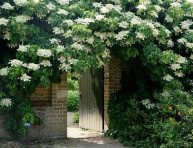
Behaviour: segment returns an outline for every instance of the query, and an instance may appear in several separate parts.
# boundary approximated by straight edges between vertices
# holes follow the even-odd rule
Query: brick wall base
[[[67,92],[67,86],[66,75],[62,75],[60,83],[54,84],[48,89],[50,90],[43,88],[37,88],[36,92],[32,95],[31,100],[35,100],[36,103],[34,108],[37,114],[41,119],[43,122],[43,124],[36,126],[32,126],[28,128],[29,133],[27,138],[26,139],[31,139],[52,138],[66,138],[67,136],[67,102],[66,98]],[[0,137],[10,137],[7,133],[3,128],[3,117],[0,117]],[[41,103],[39,105],[37,99],[38,98],[39,99]],[[43,103],[41,102],[51,102],[49,103],[41,104]],[[40,95],[41,96],[43,97],[41,99]]]

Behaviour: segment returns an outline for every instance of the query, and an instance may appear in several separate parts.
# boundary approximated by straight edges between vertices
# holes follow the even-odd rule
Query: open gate
[[[98,69],[96,70],[91,70],[82,74],[81,78],[80,79],[80,120],[79,125],[81,128],[88,129],[96,131],[102,132],[104,128],[104,99],[103,95],[104,91],[104,86],[103,69]]]

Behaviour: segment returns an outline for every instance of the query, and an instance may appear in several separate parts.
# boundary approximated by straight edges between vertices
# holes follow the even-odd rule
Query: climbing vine
[[[182,92],[192,96],[192,63],[193,57],[192,53],[193,45],[193,34],[192,30],[193,20],[193,2],[190,0],[140,0],[136,1],[132,0],[108,0],[100,2],[95,1],[77,0],[67,1],[69,0],[4,0],[0,2],[0,46],[2,57],[0,61],[1,91],[1,104],[2,112],[10,114],[17,124],[20,120],[21,124],[15,128],[15,124],[10,120],[9,130],[18,133],[26,133],[24,126],[26,122],[34,123],[36,116],[33,110],[29,109],[30,115],[25,115],[29,112],[21,112],[18,118],[13,112],[18,109],[18,104],[26,102],[30,104],[27,98],[34,90],[39,85],[47,87],[60,76],[60,74],[66,71],[84,71],[90,68],[96,68],[104,66],[108,61],[111,53],[128,61],[136,58],[145,69],[149,79],[159,84],[159,89],[154,90],[161,95],[166,94],[172,94],[175,92]],[[171,101],[169,105],[165,107],[175,104],[175,101]],[[178,112],[178,106],[174,109]],[[21,128],[21,132],[15,131]],[[188,113],[192,114],[189,109]]]

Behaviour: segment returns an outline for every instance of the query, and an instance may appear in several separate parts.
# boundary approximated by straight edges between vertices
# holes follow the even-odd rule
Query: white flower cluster
[[[29,2],[26,0],[14,0],[15,4],[18,6],[23,6],[27,4]]]
[[[9,21],[9,20],[4,18],[0,18],[0,26],[7,26],[7,25]]]
[[[49,11],[52,10],[54,10],[56,7],[53,3],[49,2],[46,6]]]
[[[91,37],[87,39],[86,42],[92,45],[94,41],[94,39],[95,38]]]
[[[71,26],[75,23],[71,20],[65,20],[62,22],[67,24],[67,26]]]
[[[24,82],[30,82],[31,81],[31,77],[26,74],[23,74],[19,79]]]
[[[27,67],[29,69],[35,71],[39,69],[41,67],[37,64],[33,63],[29,63]]]
[[[69,12],[63,9],[59,9],[57,13],[58,14],[67,16],[69,13]]]
[[[5,2],[1,7],[2,9],[13,10],[14,8],[15,7],[10,4],[11,3]]]
[[[48,67],[52,66],[51,62],[48,60],[44,60],[39,64],[44,67]]]
[[[4,98],[6,99],[2,99],[0,102],[0,105],[3,107],[8,107],[12,105],[12,102],[10,98]]]
[[[69,4],[70,0],[57,0],[58,3],[62,5]]]
[[[137,32],[136,34],[136,38],[138,38],[140,40],[144,40],[145,39],[145,35],[143,33]]]
[[[23,66],[23,61],[21,61],[17,59],[12,59],[14,60],[10,60],[9,63],[12,67],[16,67]]]
[[[168,74],[162,78],[164,80],[169,82],[170,81],[174,79],[171,75]]]
[[[76,49],[79,50],[83,50],[84,49],[84,45],[76,42],[72,44],[71,47]]]
[[[17,51],[22,52],[27,52],[29,47],[31,46],[29,45],[19,45],[19,49],[18,47]]]
[[[129,33],[129,31],[123,31],[119,32],[119,33],[115,35],[115,39],[118,41],[125,39],[126,35],[127,37]]]
[[[180,8],[181,7],[181,3],[177,2],[172,2],[174,3],[170,3],[170,6],[176,8]]]
[[[137,6],[137,8],[139,11],[143,11],[147,9],[146,5],[142,4],[141,4]]]
[[[100,21],[106,17],[103,15],[96,15],[95,19],[99,21]]]
[[[90,18],[79,18],[75,20],[75,22],[85,25],[89,25],[90,23],[94,23],[95,22],[94,19]]]
[[[9,71],[8,72],[8,67],[6,67],[1,69],[0,70],[0,76],[7,76]]]
[[[56,49],[56,52],[59,53],[63,52],[65,48],[63,47],[65,46],[59,45],[58,45]]]
[[[20,23],[24,23],[31,19],[31,17],[29,16],[23,15],[19,15],[15,17],[16,22]]]
[[[122,21],[119,23],[119,27],[122,28],[126,29],[129,25],[126,21]]]
[[[64,32],[64,30],[58,27],[54,27],[53,30],[54,33],[57,34],[63,34]]]
[[[192,21],[188,19],[188,20],[181,22],[181,28],[187,30],[188,30],[193,23]]]
[[[46,49],[39,49],[38,48],[37,53],[38,56],[48,58],[52,56],[52,52],[50,50]]]
[[[141,102],[147,109],[151,109],[155,108],[156,105],[154,103],[150,103],[152,102],[148,99],[144,99],[146,100],[142,100]]]

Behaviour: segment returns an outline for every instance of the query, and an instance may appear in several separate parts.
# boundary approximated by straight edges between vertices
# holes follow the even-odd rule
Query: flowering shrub
[[[193,45],[192,26],[193,2],[190,0],[164,0],[166,1],[158,0],[153,1],[149,0],[142,0],[135,2],[131,0],[108,0],[100,3],[95,1],[77,0],[13,0],[4,0],[0,2],[0,39],[3,58],[0,61],[2,69],[0,71],[1,81],[2,85],[1,90],[5,94],[5,98],[10,98],[13,104],[16,102],[15,96],[22,98],[26,98],[26,96],[33,92],[37,85],[49,86],[51,82],[58,78],[63,71],[83,71],[90,68],[95,68],[103,66],[107,63],[111,53],[131,63],[138,63],[137,67],[143,67],[145,73],[151,81],[157,83],[156,87],[152,87],[150,91],[146,89],[146,94],[152,94],[144,96],[151,100],[155,92],[159,93],[167,91],[169,94],[180,91],[192,97],[192,64],[193,56],[192,51]],[[148,108],[153,107],[152,101],[146,101],[144,105]],[[164,107],[174,105],[174,107],[176,102],[174,100]],[[181,114],[182,118],[186,118],[186,114]],[[139,90],[145,87],[141,85]],[[156,102],[160,102],[159,98]],[[178,112],[178,107],[175,111]]]

